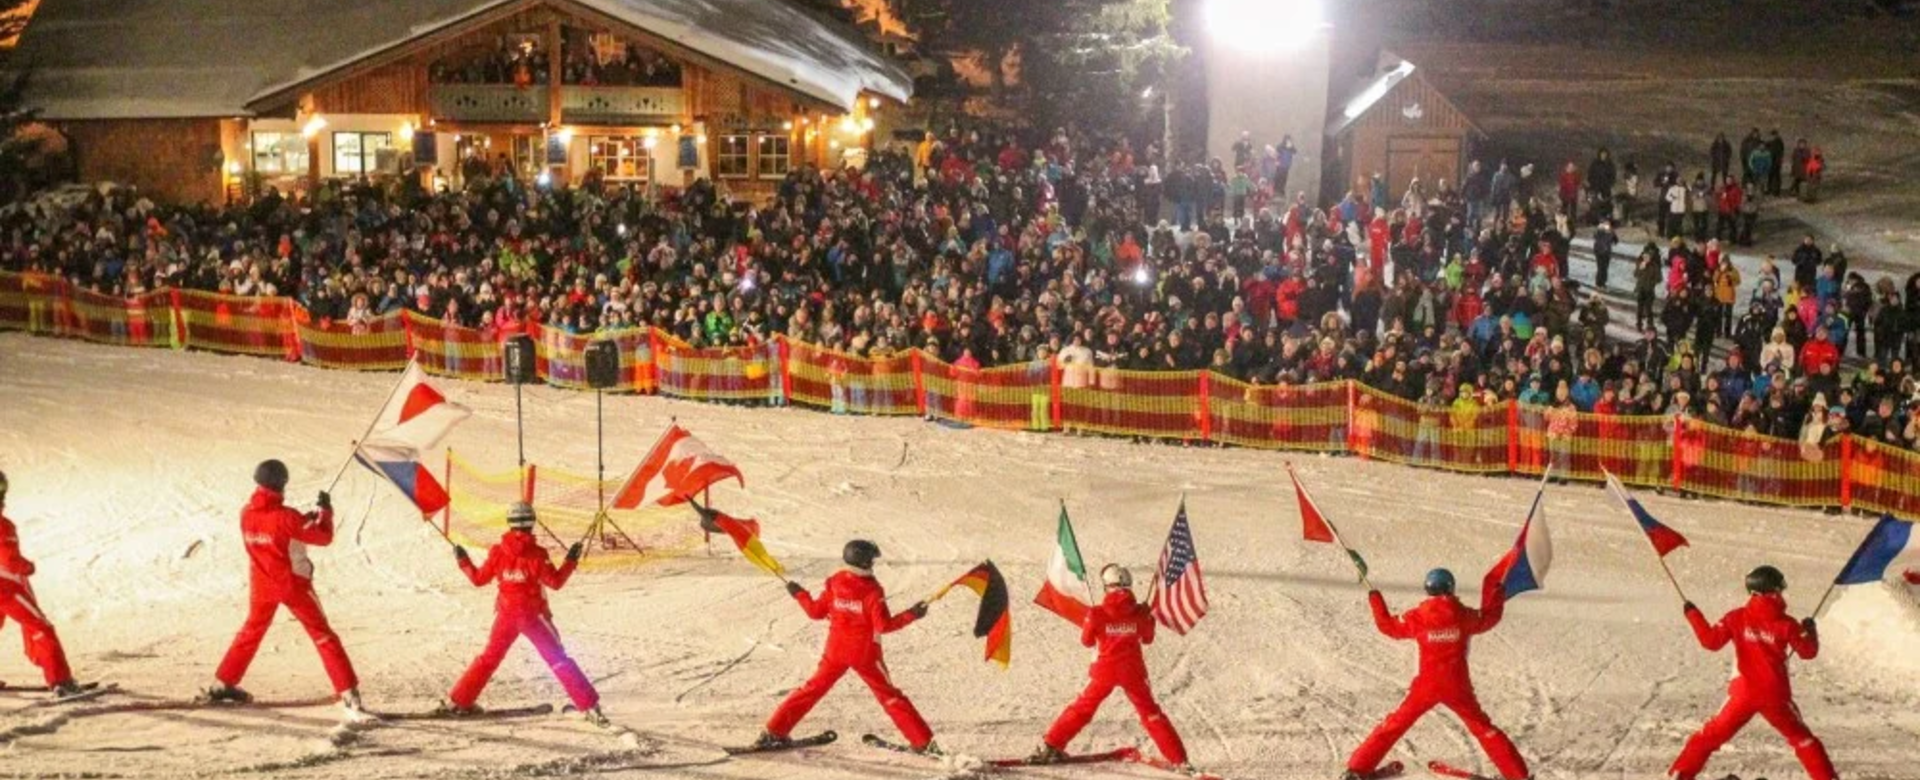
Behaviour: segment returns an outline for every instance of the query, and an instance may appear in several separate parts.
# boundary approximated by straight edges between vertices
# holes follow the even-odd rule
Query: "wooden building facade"
[[[1379,71],[1333,111],[1326,133],[1328,170],[1322,194],[1330,201],[1340,199],[1348,189],[1365,194],[1374,175],[1383,176],[1395,204],[1417,179],[1430,195],[1442,180],[1458,189],[1475,143],[1486,136],[1450,99],[1433,87],[1414,64],[1387,55]]]

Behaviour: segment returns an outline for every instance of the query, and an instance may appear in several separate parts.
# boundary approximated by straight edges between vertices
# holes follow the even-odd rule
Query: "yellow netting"
[[[608,522],[592,535],[581,567],[591,570],[634,568],[654,561],[680,557],[703,543],[695,511],[685,506],[628,511],[608,509]],[[483,469],[449,451],[449,470],[440,475],[451,499],[447,514],[433,519],[433,523],[445,523],[450,536],[459,544],[479,548],[492,543],[504,531],[507,511],[521,496],[522,476],[517,468],[494,471]],[[534,504],[544,529],[536,529],[536,537],[558,558],[567,546],[588,536],[598,507],[597,479],[548,468],[534,468]],[[620,478],[611,474],[605,488],[609,501],[618,488]]]

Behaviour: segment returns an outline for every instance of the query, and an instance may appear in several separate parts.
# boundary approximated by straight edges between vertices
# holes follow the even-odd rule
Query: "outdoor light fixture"
[[[303,137],[311,139],[320,133],[327,125],[326,119],[315,113],[304,125],[301,130]]]
[[[562,127],[554,134],[558,141],[563,145],[569,144],[573,136],[572,128]]]
[[[881,100],[877,97],[871,97],[868,102],[869,109],[878,109],[881,105]]]
[[[541,187],[546,187],[550,186],[552,179],[550,171],[542,170],[536,177],[536,183]]]
[[[399,140],[403,143],[410,143],[415,135],[415,129],[411,122],[404,122],[400,125],[398,133]]]
[[[792,131],[794,127],[794,123],[790,120],[785,122],[784,122],[782,126],[784,131]]]
[[[1248,51],[1278,51],[1297,48],[1326,26],[1321,0],[1208,0],[1204,11],[1208,29],[1216,40],[1232,48]]]
[[[227,170],[230,175],[237,176],[242,172],[242,164],[237,160],[230,160],[227,164]]]
[[[683,130],[683,126],[677,123],[671,126],[671,132],[676,135],[681,134]]]

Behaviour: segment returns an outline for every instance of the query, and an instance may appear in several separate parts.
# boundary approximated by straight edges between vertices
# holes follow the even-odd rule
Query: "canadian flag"
[[[744,479],[738,467],[677,425],[671,425],[618,492],[612,503],[615,508],[629,510],[647,506],[673,506],[686,502],[695,494],[715,483],[731,477],[744,486]]]

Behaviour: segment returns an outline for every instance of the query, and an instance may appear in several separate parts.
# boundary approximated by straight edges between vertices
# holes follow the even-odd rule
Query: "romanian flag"
[[[1050,561],[1045,582],[1041,591],[1035,598],[1036,604],[1062,617],[1077,626],[1083,624],[1091,607],[1092,591],[1087,579],[1086,569],[1064,503],[1058,521],[1056,546]]]
[[[931,600],[939,600],[955,587],[963,587],[973,591],[982,599],[974,630],[974,637],[986,639],[985,659],[997,663],[1004,669],[1010,665],[1011,635],[1009,597],[1005,581],[996,566],[989,560],[977,566],[935,594]]]
[[[760,540],[760,526],[756,519],[737,519],[716,510],[706,509],[701,512],[701,528],[709,533],[724,533],[731,539],[749,562],[777,577],[785,578],[784,567],[767,552]]]

